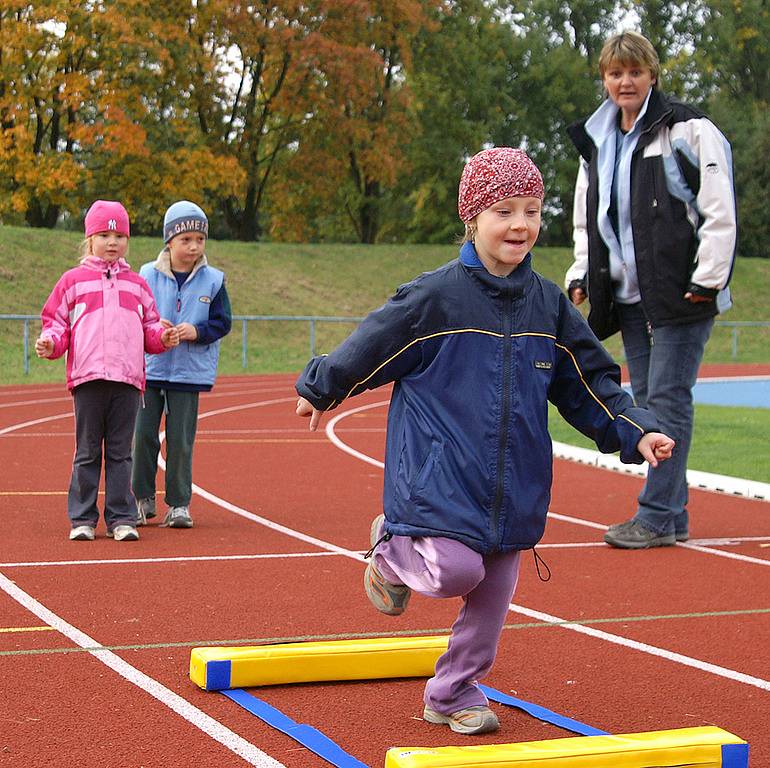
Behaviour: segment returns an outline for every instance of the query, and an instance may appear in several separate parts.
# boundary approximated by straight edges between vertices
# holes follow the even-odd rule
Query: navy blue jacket
[[[388,417],[384,487],[385,528],[394,535],[451,537],[482,553],[531,548],[543,537],[552,479],[552,448],[547,426],[549,399],[572,425],[592,438],[603,452],[620,451],[623,462],[642,463],[636,446],[643,433],[657,430],[655,419],[648,411],[634,407],[631,397],[619,387],[619,370],[577,311],[557,286],[532,270],[530,254],[506,279],[491,275],[480,262],[472,243],[465,243],[458,259],[405,285],[381,308],[371,313],[345,341],[329,355],[312,358],[297,381],[296,390],[319,410],[331,410],[352,395],[395,381]]]

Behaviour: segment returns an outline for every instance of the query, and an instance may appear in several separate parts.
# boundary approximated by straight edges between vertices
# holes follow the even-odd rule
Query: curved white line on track
[[[68,411],[67,413],[50,416],[15,424],[4,428],[0,429],[0,436],[31,426],[56,420],[71,417],[73,417],[73,411]]]
[[[758,678],[697,659],[616,635],[580,625],[569,624],[567,620],[511,603],[508,607],[513,611],[526,616],[551,623],[557,623],[564,628],[627,647],[733,680],[770,691],[770,681]],[[383,463],[346,445],[334,432],[335,425],[346,417],[365,410],[386,405],[389,401],[383,401],[352,409],[339,414],[327,424],[326,433],[332,443],[346,453],[376,466],[384,467]],[[723,556],[764,565],[770,565],[769,561],[718,551],[695,545],[679,544],[693,550],[713,555]],[[566,521],[590,527],[607,527],[597,523],[564,516],[557,516]]]
[[[736,495],[756,500],[770,501],[770,484],[752,480],[721,475],[694,470],[687,470],[688,486],[693,488],[731,495]],[[623,464],[615,455],[603,454],[599,452],[554,441],[553,446],[553,454],[555,458],[565,459],[597,468],[645,477],[647,471],[643,466]],[[328,439],[341,450],[372,465],[384,468],[383,463],[356,450],[344,443],[336,434],[334,430],[337,423],[346,417],[362,411],[388,405],[389,401],[382,401],[348,410],[337,415],[327,423],[326,432]]]
[[[280,533],[316,546],[326,551],[336,553],[363,562],[364,558],[361,553],[343,548],[326,541],[305,534],[248,511],[216,495],[193,483],[192,489],[194,493],[224,509]],[[281,398],[238,405],[205,412],[199,415],[199,421],[206,418],[253,408],[285,403],[296,403],[296,396]],[[166,463],[161,453],[158,457],[158,466],[165,471]],[[165,432],[160,432],[161,443],[165,438]]]
[[[0,588],[29,611],[82,648],[97,649],[87,651],[122,677],[145,691],[251,765],[260,768],[285,768],[285,766],[154,679],[144,674],[111,651],[99,648],[99,643],[52,612],[0,573]]]

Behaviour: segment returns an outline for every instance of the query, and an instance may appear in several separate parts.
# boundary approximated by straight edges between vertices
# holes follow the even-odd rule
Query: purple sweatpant
[[[518,579],[520,552],[481,554],[455,540],[441,537],[394,537],[379,544],[373,556],[375,566],[386,580],[394,584],[403,584],[428,597],[462,597],[463,605],[453,626],[447,652],[437,660],[435,675],[427,681],[424,696],[425,704],[435,711],[447,715],[470,706],[487,705],[487,698],[478,686],[478,681],[488,673],[495,659],[499,638]]]

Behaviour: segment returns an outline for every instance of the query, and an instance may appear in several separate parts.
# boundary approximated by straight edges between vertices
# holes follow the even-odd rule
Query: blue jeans
[[[692,392],[705,347],[713,325],[713,318],[689,324],[654,328],[648,325],[641,303],[630,305],[618,305],[621,332],[635,401],[638,406],[647,408],[656,416],[661,430],[677,442],[672,457],[655,468],[649,466],[646,484],[639,496],[635,519],[654,532],[661,534],[688,532],[688,490],[686,476],[688,455],[692,436],[694,410]]]

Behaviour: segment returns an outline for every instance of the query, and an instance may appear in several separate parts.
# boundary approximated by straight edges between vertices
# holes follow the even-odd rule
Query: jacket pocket
[[[410,490],[409,499],[418,504],[424,501],[434,501],[441,483],[443,447],[443,443],[436,441],[432,441],[431,448],[423,462],[414,475],[409,484]]]

